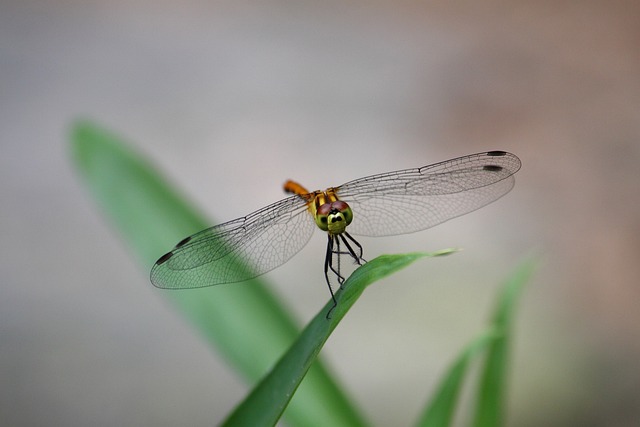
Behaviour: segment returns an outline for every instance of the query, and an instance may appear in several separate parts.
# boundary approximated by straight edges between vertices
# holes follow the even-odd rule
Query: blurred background
[[[389,280],[370,287],[324,347],[323,357],[374,426],[411,424],[453,357],[483,328],[502,280],[524,256],[537,252],[543,262],[520,304],[510,380],[509,426],[637,426],[640,419],[640,190],[640,3],[633,1],[418,2],[414,1],[285,2],[101,1],[0,1],[0,425],[210,425],[221,420],[248,391],[243,383],[171,307],[147,279],[150,266],[141,266],[97,209],[69,162],[68,129],[76,117],[90,118],[135,142],[214,223],[234,219],[282,198],[281,184],[290,177],[316,190],[375,173],[420,166],[479,151],[498,149],[514,152],[524,161],[514,191],[489,207],[422,233],[379,239],[361,239],[368,259],[383,253],[462,247],[465,251],[446,258],[421,261]],[[303,325],[329,300],[322,272],[325,237],[319,232],[297,257],[266,276]]]

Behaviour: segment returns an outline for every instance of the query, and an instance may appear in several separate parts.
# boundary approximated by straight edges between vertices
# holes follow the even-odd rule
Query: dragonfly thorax
[[[319,228],[332,234],[340,234],[344,232],[346,228],[353,220],[353,214],[351,209],[347,203],[339,200],[322,204],[317,210],[315,214],[315,221]]]

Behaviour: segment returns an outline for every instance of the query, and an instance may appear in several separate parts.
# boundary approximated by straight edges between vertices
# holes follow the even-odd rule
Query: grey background
[[[361,239],[369,258],[381,253],[463,247],[464,252],[444,259],[424,261],[369,289],[322,350],[328,364],[375,426],[411,424],[453,356],[482,328],[501,280],[522,257],[537,250],[544,263],[520,302],[509,399],[509,426],[632,426],[640,419],[639,209],[640,149],[640,6],[634,1],[548,2],[278,2],[0,1],[0,425],[211,425],[220,421],[248,389],[148,282],[148,266],[140,266],[91,201],[70,164],[67,139],[69,126],[76,117],[92,118],[133,141],[215,222],[238,217],[281,198],[281,184],[290,177],[316,190],[370,174],[423,165],[478,151],[501,148],[519,154],[524,164],[513,193],[489,207],[426,232],[383,239]],[[328,299],[321,271],[324,237],[319,232],[298,256],[266,277],[304,324]]]

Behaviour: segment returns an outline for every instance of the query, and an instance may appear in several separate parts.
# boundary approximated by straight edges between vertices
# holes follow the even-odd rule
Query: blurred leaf
[[[156,259],[175,245],[179,240],[210,225],[159,174],[152,165],[117,137],[86,121],[76,123],[72,129],[71,146],[74,162],[92,195],[144,266],[143,271],[148,272]],[[299,333],[291,316],[267,289],[261,280],[255,279],[248,283],[226,285],[209,288],[179,291],[156,290],[150,283],[141,283],[155,292],[168,298],[176,307],[249,383],[254,383],[264,374],[291,344]],[[318,425],[347,426],[364,425],[363,420],[321,364],[315,362],[284,416],[290,424],[308,426]]]
[[[514,315],[515,305],[523,287],[530,279],[537,265],[537,261],[529,259],[520,264],[508,279],[503,289],[496,306],[491,323],[491,328],[497,332],[496,338],[490,343],[485,361],[479,386],[474,423],[475,427],[498,427],[504,424],[506,384],[506,375],[509,363],[509,348],[511,340],[511,331]]]
[[[446,255],[455,251],[451,249],[430,253],[415,253],[381,256],[359,267],[344,284],[344,289],[336,293],[337,305],[333,310],[331,318],[327,320],[326,315],[333,306],[331,301],[319,312],[273,369],[253,390],[223,424],[227,426],[271,426],[277,422],[303,378],[333,330],[359,297],[368,285],[406,266],[420,258]],[[318,420],[321,425],[333,425],[323,420]]]
[[[447,427],[451,425],[454,418],[458,397],[462,388],[469,364],[475,358],[483,351],[496,336],[492,330],[479,336],[466,347],[455,362],[450,368],[424,412],[417,425],[424,427]]]

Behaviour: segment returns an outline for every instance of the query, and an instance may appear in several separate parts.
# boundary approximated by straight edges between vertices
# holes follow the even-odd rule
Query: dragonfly
[[[170,251],[160,257],[152,268],[150,278],[154,286],[165,289],[190,289],[249,280],[284,264],[304,247],[318,228],[328,235],[324,264],[324,275],[334,303],[329,313],[338,305],[330,278],[332,274],[342,288],[345,279],[340,270],[340,258],[346,256],[359,265],[365,263],[362,245],[352,236],[369,236],[376,237],[406,234],[426,229],[476,210],[495,201],[509,192],[515,184],[514,174],[521,168],[521,160],[513,154],[503,151],[489,151],[456,158],[422,167],[373,175],[347,182],[339,186],[311,192],[295,181],[287,181],[283,188],[290,196],[243,217],[211,227],[183,239]]]

